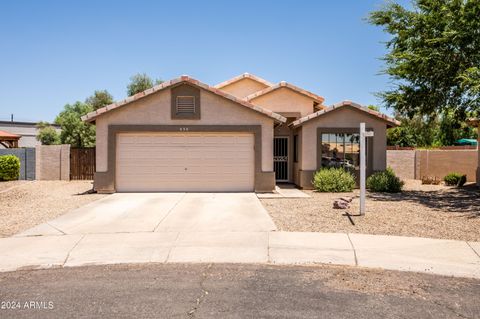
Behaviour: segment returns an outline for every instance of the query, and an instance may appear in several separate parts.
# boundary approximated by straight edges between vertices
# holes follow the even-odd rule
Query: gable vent
[[[179,114],[194,114],[195,112],[195,97],[193,96],[178,96],[176,102],[176,113]]]

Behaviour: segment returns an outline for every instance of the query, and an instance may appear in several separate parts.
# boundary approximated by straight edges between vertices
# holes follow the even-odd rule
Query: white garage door
[[[122,133],[117,136],[116,163],[116,191],[254,191],[254,141],[253,134],[225,133]]]

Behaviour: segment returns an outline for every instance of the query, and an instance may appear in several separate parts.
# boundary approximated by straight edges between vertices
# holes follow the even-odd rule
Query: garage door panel
[[[254,163],[253,134],[225,133],[122,133],[117,136],[117,142],[116,187],[117,191],[252,191],[254,187]]]

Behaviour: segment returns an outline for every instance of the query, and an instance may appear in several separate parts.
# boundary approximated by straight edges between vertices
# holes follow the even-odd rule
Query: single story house
[[[0,130],[4,131],[20,136],[17,147],[34,147],[37,145],[41,145],[41,142],[36,139],[39,131],[38,126],[37,128],[38,123],[34,122],[7,121],[0,121]],[[60,126],[55,124],[51,125],[60,133]],[[0,148],[4,148],[6,147],[0,144]]]
[[[251,74],[246,73],[214,86],[210,86],[188,76],[184,76],[168,81],[116,103],[87,114],[81,119],[96,125],[96,169],[94,185],[97,192],[162,191],[247,191],[268,192],[273,190],[277,182],[291,182],[302,188],[312,188],[312,176],[321,167],[344,167],[358,175],[359,163],[359,124],[364,121],[368,129],[374,131],[374,137],[369,139],[367,146],[367,163],[368,173],[386,169],[386,129],[399,124],[395,119],[352,102],[346,101],[327,107],[323,104],[324,98],[286,82],[274,84]]]
[[[467,123],[472,126],[477,128],[477,140],[478,138],[477,146],[478,156],[477,160],[476,179],[476,183],[480,188],[480,118],[471,118],[467,120]]]

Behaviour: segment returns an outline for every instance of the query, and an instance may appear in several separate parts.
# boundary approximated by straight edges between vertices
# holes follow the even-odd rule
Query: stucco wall
[[[169,88],[135,102],[115,110],[109,112],[97,118],[96,123],[96,168],[97,172],[103,172],[107,171],[107,143],[108,125],[112,124],[121,125],[160,125],[262,125],[262,165],[261,169],[266,172],[273,172],[273,120],[257,112],[209,92],[201,90],[201,120],[171,120],[170,100],[171,101]]]
[[[356,111],[355,109],[346,107],[321,116],[306,123],[302,126],[302,131],[301,164],[299,169],[306,171],[317,169],[317,128],[352,128],[359,129],[360,122],[365,122],[367,129],[373,129],[374,133],[373,142],[373,163],[372,167],[374,171],[386,169],[386,123],[367,114],[361,111]]]
[[[240,80],[232,83],[220,89],[230,94],[243,99],[244,98],[249,95],[264,89],[269,86],[264,84],[260,83],[249,78],[244,78]]]
[[[301,117],[305,116],[314,112],[313,100],[286,87],[282,87],[280,88],[260,96],[250,101],[252,103],[276,112],[300,112]]]
[[[37,180],[70,180],[70,145],[38,145],[36,148],[35,161],[36,171],[35,175]]]
[[[399,178],[403,179],[415,179],[416,169],[416,150],[387,150],[387,167],[391,167]]]
[[[472,182],[476,182],[476,171],[478,160],[478,154],[477,150],[416,150],[417,158],[417,178],[420,179],[423,177],[435,177],[441,180],[447,173],[455,172],[467,175],[467,181]]]

